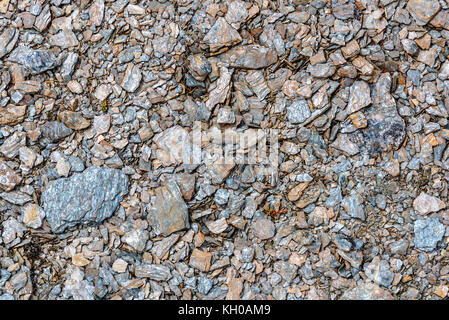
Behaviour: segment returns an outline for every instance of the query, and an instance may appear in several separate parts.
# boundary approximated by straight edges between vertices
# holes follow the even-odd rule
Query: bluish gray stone
[[[415,235],[414,244],[417,249],[429,252],[435,249],[439,241],[441,241],[445,233],[445,229],[444,225],[440,223],[438,218],[428,218],[426,219],[420,219],[415,221],[414,227],[414,231]]]
[[[62,232],[67,228],[75,226],[79,224],[100,223],[114,213],[128,191],[129,182],[127,177],[121,170],[92,166],[81,173],[77,173],[68,178],[61,178],[50,182],[42,195],[41,199],[42,207],[46,213],[46,217],[53,232],[58,233]]]
[[[9,55],[8,61],[12,61],[17,63],[27,71],[33,74],[38,74],[51,69],[55,68],[57,64],[57,60],[54,54],[49,51],[35,50],[27,46],[19,46]]]
[[[214,196],[214,202],[220,205],[224,205],[228,202],[229,196],[229,191],[228,191],[224,189],[221,189],[217,190]]]
[[[214,282],[210,279],[206,278],[200,278],[198,281],[198,292],[202,294],[206,294],[211,290],[213,283]]]
[[[311,113],[308,105],[306,101],[304,100],[296,100],[298,101],[294,101],[291,105],[287,107],[287,117],[289,122],[293,124],[299,124],[307,120],[311,115]]]

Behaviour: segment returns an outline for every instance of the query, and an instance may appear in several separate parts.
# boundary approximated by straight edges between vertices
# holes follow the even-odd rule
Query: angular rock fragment
[[[293,124],[298,124],[302,123],[308,119],[311,115],[311,113],[308,105],[306,101],[307,100],[300,99],[302,100],[297,100],[293,102],[290,106],[287,107],[287,117],[289,122]]]
[[[57,60],[55,56],[51,52],[42,50],[35,50],[27,46],[21,45],[12,51],[9,56],[7,60],[17,63],[28,72],[31,72],[31,74],[38,74],[43,72],[47,70],[53,69],[57,64]]]
[[[12,190],[17,185],[21,182],[22,179],[21,179],[20,175],[16,174],[16,172],[9,167],[5,162],[0,159],[0,186],[2,190],[8,191]]]
[[[275,234],[276,229],[275,226],[272,221],[271,221],[267,219],[260,219],[255,222],[254,222],[252,226],[252,230],[257,238],[261,240],[266,240],[272,238]]]
[[[224,62],[229,64],[229,66],[233,68],[252,69],[258,69],[265,68],[269,66],[277,61],[277,52],[273,49],[258,45],[246,45],[244,46],[239,46],[235,47],[224,53],[220,56],[220,60]]]
[[[172,233],[189,227],[189,221],[188,210],[178,186],[175,181],[170,181],[164,186],[160,187],[155,190],[155,194],[152,200],[149,218],[152,226],[157,233],[167,236]]]
[[[81,114],[77,112],[67,111],[62,111],[58,116],[59,120],[65,124],[68,128],[75,130],[81,130],[86,128],[90,126],[90,121],[81,116]]]
[[[211,253],[197,249],[194,249],[191,255],[189,262],[190,266],[199,270],[203,272],[205,272],[209,271],[211,263],[211,257],[212,257]]]
[[[366,264],[364,268],[366,274],[371,280],[380,285],[387,287],[393,282],[394,277],[394,273],[390,271],[389,263],[385,260],[381,260],[377,257],[372,260],[371,264]]]
[[[18,39],[19,35],[18,29],[8,28],[0,35],[0,58],[1,58],[10,52],[14,47]]]
[[[3,126],[9,125],[10,126],[20,123],[24,120],[26,113],[27,107],[24,105],[8,105],[4,108],[0,107],[0,125]]]
[[[417,249],[428,252],[435,250],[438,243],[442,240],[445,233],[445,228],[443,224],[441,224],[438,218],[428,218],[426,219],[419,219],[415,221],[414,228],[414,244]]]
[[[348,105],[348,109],[349,113],[353,113],[367,106],[372,103],[369,85],[363,81],[355,81],[350,91],[350,96]]]
[[[350,134],[350,140],[357,145],[362,150],[366,150],[371,154],[398,149],[405,137],[405,123],[401,116],[397,112],[395,99],[390,95],[391,82],[392,80],[390,74],[384,72],[378,79],[375,86],[372,105],[364,110],[365,115],[368,122],[367,127]]]
[[[229,84],[234,70],[229,70],[223,66],[220,70],[220,77],[217,81],[216,87],[209,93],[209,98],[206,102],[206,107],[211,111],[217,104],[225,102],[226,99],[229,93]]]
[[[127,68],[126,70],[121,84],[122,88],[131,93],[135,91],[139,86],[142,76],[140,69],[135,65],[131,63],[130,63]]]
[[[68,178],[62,178],[55,180],[49,182],[41,197],[42,208],[46,213],[46,218],[53,232],[60,233],[66,229],[80,224],[99,223],[110,216],[115,212],[123,198],[127,194],[129,182],[127,177],[121,170],[91,166],[81,173],[76,173]]]
[[[314,77],[323,78],[328,78],[332,76],[336,71],[336,69],[333,63],[325,63],[321,64],[316,64],[314,65],[310,64],[307,69],[307,71],[313,75]]]
[[[210,49],[212,52],[216,51],[221,48],[227,46],[232,46],[242,41],[240,34],[232,27],[228,24],[224,18],[219,17],[208,33],[206,35],[203,40],[205,42],[209,44]]]
[[[62,122],[56,121],[48,121],[40,127],[41,133],[42,138],[45,139],[41,142],[45,144],[51,142],[55,142],[64,138],[68,136],[73,133],[73,130],[65,126]]]
[[[413,208],[419,213],[423,215],[425,215],[431,212],[437,212],[445,208],[446,204],[444,202],[437,198],[429,195],[423,192],[421,192],[419,196],[413,201]]]
[[[41,32],[42,32],[46,29],[49,24],[51,20],[51,16],[50,7],[49,5],[46,5],[37,17],[34,24],[38,31]]]
[[[41,227],[43,220],[44,217],[45,219],[45,213],[42,208],[41,208],[36,204],[27,204],[23,209],[23,215],[22,222],[28,227],[36,229]]]
[[[424,25],[431,20],[440,9],[440,5],[438,0],[409,0],[406,7],[407,9],[415,20],[418,25]]]
[[[362,198],[359,196],[346,196],[342,201],[342,205],[350,217],[357,218],[362,220],[366,220],[366,216],[363,204]]]
[[[354,288],[345,291],[341,298],[343,300],[394,300],[393,296],[386,290],[373,283],[369,282],[364,282],[358,285]]]
[[[139,278],[148,278],[152,280],[159,281],[165,281],[169,280],[172,276],[170,270],[167,266],[156,264],[141,264],[141,265],[135,267],[135,276]]]
[[[89,15],[92,22],[94,26],[98,26],[97,27],[101,25],[103,21],[104,11],[104,1],[102,0],[95,0],[89,9]]]

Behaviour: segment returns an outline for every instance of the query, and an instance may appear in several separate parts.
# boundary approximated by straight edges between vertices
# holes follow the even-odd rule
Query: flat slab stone
[[[66,229],[80,224],[99,223],[111,216],[117,209],[124,196],[127,194],[129,183],[128,178],[121,170],[92,166],[81,173],[77,173],[68,178],[61,178],[50,182],[41,197],[42,207],[46,213],[46,218],[53,232],[60,233]]]
[[[167,236],[172,233],[189,227],[188,209],[183,199],[181,191],[177,183],[173,181],[169,181],[165,186],[160,187],[155,190],[155,195],[152,199],[152,201],[149,218],[155,231],[160,234]]]

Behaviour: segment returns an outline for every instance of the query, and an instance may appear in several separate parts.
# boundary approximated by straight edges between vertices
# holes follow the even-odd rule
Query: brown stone
[[[199,250],[195,248],[192,253],[190,259],[189,263],[191,267],[195,268],[203,272],[205,272],[209,271],[211,263],[212,254],[208,252]]]
[[[60,113],[58,117],[60,121],[64,123],[68,128],[75,130],[81,130],[86,128],[90,126],[90,121],[81,116],[81,114],[77,112],[68,111],[64,111]]]

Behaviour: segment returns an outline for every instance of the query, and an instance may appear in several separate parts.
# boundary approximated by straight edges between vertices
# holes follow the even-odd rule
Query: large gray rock
[[[47,219],[53,232],[58,233],[62,232],[67,228],[75,226],[79,224],[100,223],[114,213],[128,191],[129,182],[127,176],[121,171],[116,169],[104,168],[93,166],[85,170],[81,173],[75,174],[69,178],[61,178],[50,182],[41,197],[42,206],[46,214]]]
[[[439,241],[441,241],[445,233],[445,229],[444,225],[439,222],[438,218],[429,218],[427,219],[420,219],[415,221],[414,228],[415,237],[414,242],[415,247],[420,250],[429,252],[435,249]]]
[[[8,59],[10,61],[16,62],[28,72],[31,72],[31,74],[38,74],[48,70],[52,69],[57,66],[57,60],[54,54],[49,51],[45,50],[35,50],[27,46],[19,46],[11,53]]]

